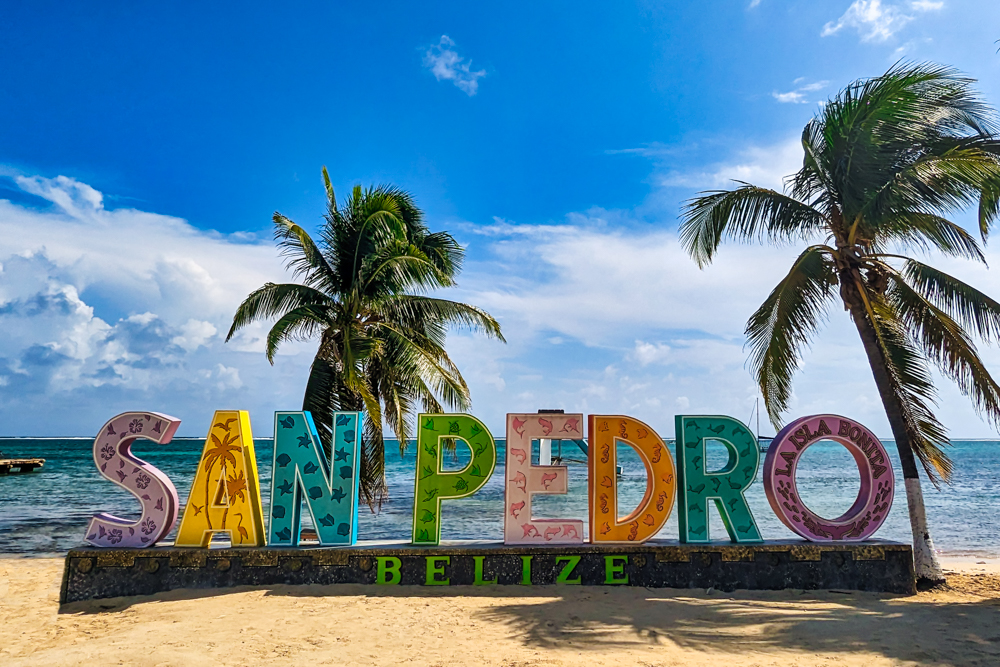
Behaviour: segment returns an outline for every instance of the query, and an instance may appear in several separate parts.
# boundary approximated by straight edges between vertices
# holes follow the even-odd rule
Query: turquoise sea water
[[[93,464],[90,439],[0,438],[0,450],[9,456],[46,458],[44,472],[0,477],[0,555],[56,555],[81,544],[90,515],[104,511],[124,517],[138,516],[138,505],[131,495],[101,478]],[[1000,556],[1000,486],[995,478],[1000,469],[1000,441],[956,441],[951,453],[956,465],[954,484],[937,491],[926,482],[924,490],[932,535],[940,552],[953,555]],[[850,507],[860,486],[854,461],[841,445],[825,442],[810,446],[799,466],[799,484],[803,500],[822,516],[837,517]],[[412,447],[401,457],[396,443],[387,443],[387,475],[391,496],[377,515],[362,507],[359,518],[359,540],[409,539],[415,464]],[[499,464],[489,483],[472,498],[444,502],[442,539],[502,539],[504,442],[499,441]],[[133,448],[137,455],[166,472],[177,487],[182,503],[186,500],[204,440],[179,438],[164,447],[140,440]],[[570,461],[570,492],[564,496],[535,497],[535,516],[587,519],[586,465]],[[629,447],[619,447],[619,462],[622,467],[619,508],[623,515],[639,503],[645,488],[645,469]],[[747,492],[749,503],[765,540],[794,538],[770,510],[759,479]],[[895,499],[890,515],[876,537],[906,542],[910,540],[905,498],[899,466],[894,462],[897,482]],[[264,506],[268,506],[272,444],[270,439],[255,440]],[[468,460],[468,449],[460,445],[455,457],[446,459],[446,467],[463,467]],[[720,449],[709,448],[708,469],[721,469],[726,458]],[[677,539],[676,508],[658,538]],[[713,539],[726,539],[724,527],[716,514],[710,527]],[[563,442],[563,455],[580,461],[585,457],[574,444]],[[884,443],[894,457],[893,442]]]

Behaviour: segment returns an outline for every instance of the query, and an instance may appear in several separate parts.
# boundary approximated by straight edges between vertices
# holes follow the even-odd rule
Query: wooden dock
[[[42,469],[46,459],[38,458],[30,458],[6,459],[0,458],[0,475],[23,473],[31,472]]]

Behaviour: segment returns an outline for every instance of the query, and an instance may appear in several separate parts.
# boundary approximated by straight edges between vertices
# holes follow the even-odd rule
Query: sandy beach
[[[226,591],[177,591],[144,598],[122,598],[58,606],[62,559],[0,559],[0,664],[9,665],[400,665],[651,665],[812,666],[839,665],[1000,665],[1000,561],[976,559],[948,561],[949,585],[944,589],[907,596],[831,591],[723,592],[699,590],[539,587],[528,590],[518,587],[387,590],[360,586],[243,588]]]

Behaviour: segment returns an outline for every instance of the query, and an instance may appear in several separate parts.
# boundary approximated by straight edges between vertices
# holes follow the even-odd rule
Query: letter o
[[[826,414],[804,417],[791,422],[779,432],[768,448],[764,466],[764,482],[765,492],[772,509],[780,520],[792,531],[810,541],[862,541],[874,534],[885,520],[891,507],[894,493],[894,475],[884,446],[868,429],[854,421],[835,415]],[[861,478],[861,486],[855,502],[845,514],[835,519],[826,519],[809,510],[800,498],[796,484],[796,470],[803,451],[819,440],[832,440],[844,446],[854,456]],[[800,451],[790,436],[804,427],[810,435],[820,431],[820,422],[824,422],[831,434],[813,438]],[[853,441],[866,435],[872,443],[868,454]],[[829,428],[832,423],[836,428]]]

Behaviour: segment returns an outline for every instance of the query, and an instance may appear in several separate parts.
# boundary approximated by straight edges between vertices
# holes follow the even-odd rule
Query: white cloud
[[[251,243],[196,229],[181,219],[130,209],[105,209],[102,192],[69,177],[13,176],[20,189],[54,204],[46,211],[0,200],[0,338],[0,420],[8,433],[86,435],[112,414],[126,409],[153,409],[175,414],[185,420],[184,433],[201,433],[214,408],[255,409],[260,433],[270,432],[268,412],[299,404],[312,349],[307,344],[292,345],[272,369],[263,356],[263,326],[252,327],[228,345],[222,342],[236,307],[248,292],[268,281],[283,281],[286,276],[276,249],[269,243]],[[58,418],[39,422],[35,416],[40,404]]]
[[[881,0],[855,0],[836,22],[827,22],[820,35],[826,37],[837,33],[844,28],[851,28],[857,31],[863,42],[882,42],[891,38],[916,17],[905,12],[902,4],[882,4]],[[909,9],[915,12],[922,12],[938,10],[944,6],[943,2],[928,0],[914,0],[908,3]]]
[[[807,93],[814,92],[822,89],[828,85],[829,81],[819,81],[800,86],[792,91],[780,93],[776,91],[771,94],[776,100],[782,103],[809,103]],[[800,83],[803,79],[796,79],[794,83]]]
[[[471,70],[471,60],[467,61],[454,50],[455,42],[446,35],[442,35],[439,43],[428,47],[424,57],[424,66],[430,70],[438,81],[450,81],[469,96],[475,95],[478,89],[478,80],[486,75],[486,70]]]
[[[708,166],[707,169],[680,171],[673,170],[666,173],[658,180],[660,185],[673,187],[709,188],[730,187],[734,180],[748,182],[778,190],[782,190],[784,178],[801,169],[803,153],[800,140],[796,137],[768,146],[749,146],[743,149],[733,158],[727,161]]]
[[[760,5],[761,1],[762,0],[751,0],[747,8],[749,9],[753,9]]]

